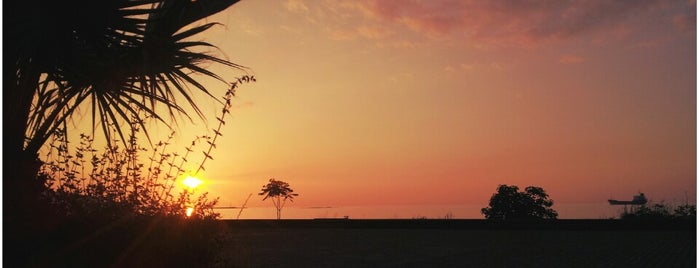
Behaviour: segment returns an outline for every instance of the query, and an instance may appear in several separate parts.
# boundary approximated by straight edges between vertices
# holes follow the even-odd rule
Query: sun
[[[203,182],[202,180],[192,176],[188,175],[182,182],[183,185],[187,186],[190,190],[195,188],[202,184]]]

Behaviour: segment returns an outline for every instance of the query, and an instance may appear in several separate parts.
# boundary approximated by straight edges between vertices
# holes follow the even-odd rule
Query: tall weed
[[[224,96],[217,127],[213,129],[214,135],[197,137],[180,154],[171,144],[175,134],[171,133],[165,140],[146,148],[138,138],[142,121],[131,120],[132,131],[127,141],[112,140],[105,148],[96,149],[94,137],[82,134],[73,147],[64,131],[55,135],[41,157],[44,162],[39,175],[45,186],[43,196],[46,205],[34,222],[9,233],[6,242],[13,245],[3,252],[6,257],[4,263],[20,267],[184,267],[225,266],[218,257],[217,251],[228,238],[228,229],[222,222],[213,220],[220,216],[212,210],[219,198],[210,198],[207,194],[176,187],[177,180],[194,169],[193,175],[204,169],[204,163],[213,159],[212,154],[225,122],[225,116],[230,113],[231,101],[236,89],[241,83],[255,81],[254,77],[246,76],[234,82]],[[193,215],[186,217],[185,213],[188,207],[194,207]]]
[[[216,117],[218,121],[217,127],[213,129],[214,134],[196,137],[182,154],[176,153],[170,145],[175,133],[171,133],[166,140],[158,142],[149,149],[139,143],[139,126],[144,126],[138,117],[131,120],[131,132],[127,142],[113,140],[102,150],[97,150],[94,145],[94,138],[81,133],[77,146],[71,149],[67,135],[63,132],[55,134],[44,156],[44,164],[40,171],[40,176],[44,179],[46,188],[45,196],[51,205],[55,206],[57,213],[67,216],[73,216],[93,218],[117,218],[130,215],[137,216],[185,216],[185,212],[188,207],[194,207],[192,218],[214,219],[220,216],[212,210],[219,198],[209,198],[207,193],[198,194],[186,189],[181,190],[176,187],[177,180],[194,169],[196,174],[203,170],[207,160],[211,160],[217,139],[221,134],[225,116],[230,113],[232,99],[235,95],[235,90],[240,83],[255,81],[254,77],[246,76],[238,79],[225,94],[222,102],[223,106],[220,116]],[[192,153],[201,148],[203,155],[201,160],[195,168],[188,169],[189,159],[195,157]]]

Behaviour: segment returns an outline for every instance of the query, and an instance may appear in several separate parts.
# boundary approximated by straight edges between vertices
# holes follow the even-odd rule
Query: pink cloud
[[[463,23],[462,14],[463,8],[461,7],[462,1],[418,1],[414,0],[404,1],[376,0],[361,2],[362,6],[367,13],[381,19],[393,21],[407,25],[416,30],[421,31],[437,33],[447,33],[453,28]]]
[[[336,32],[352,33],[352,37],[361,37],[369,39],[380,39],[393,36],[393,31],[409,30],[415,33],[433,37],[442,37],[446,36],[469,40],[475,43],[497,45],[535,45],[539,43],[572,39],[587,35],[592,40],[619,39],[646,30],[648,26],[662,24],[679,29],[693,31],[693,24],[696,19],[695,5],[690,2],[682,1],[642,0],[572,0],[568,1],[550,0],[535,1],[523,0],[402,0],[358,0],[353,2],[313,1],[305,5],[293,4],[295,10],[305,10],[296,6],[310,7],[325,15],[325,18],[347,18]],[[674,18],[664,18],[668,14],[676,14]],[[619,29],[624,29],[623,35],[619,34]]]
[[[660,1],[652,0],[610,1],[603,0],[595,1],[521,1],[517,0],[483,1],[444,0],[438,1],[407,1],[373,0],[375,1],[362,2],[370,13],[385,20],[402,23],[414,30],[429,34],[461,33],[479,40],[522,42],[569,38],[587,32],[601,30],[619,23],[631,14],[637,15],[658,6]]]

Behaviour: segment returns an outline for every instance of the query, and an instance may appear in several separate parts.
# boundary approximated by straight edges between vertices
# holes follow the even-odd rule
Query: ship
[[[638,194],[640,195],[635,195],[632,200],[628,201],[609,199],[608,201],[610,205],[642,205],[647,203],[648,201],[643,193]]]

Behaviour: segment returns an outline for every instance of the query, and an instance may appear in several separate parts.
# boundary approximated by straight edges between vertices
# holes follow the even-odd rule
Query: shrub
[[[663,203],[659,203],[649,206],[644,204],[637,207],[633,207],[629,210],[623,211],[620,216],[621,219],[630,220],[650,220],[673,219],[696,219],[696,206],[687,204],[679,206],[673,210],[670,205]]]
[[[219,216],[212,209],[218,199],[208,200],[206,193],[195,197],[194,192],[184,190],[178,194],[174,193],[176,180],[184,171],[183,166],[192,151],[191,146],[186,148],[187,152],[181,156],[176,153],[168,153],[167,148],[171,134],[167,141],[156,144],[147,163],[142,161],[141,154],[149,151],[138,145],[136,135],[132,133],[128,146],[124,148],[117,145],[108,146],[101,154],[92,146],[93,138],[81,134],[80,143],[74,154],[69,154],[66,137],[58,134],[47,153],[47,159],[53,159],[45,163],[40,172],[40,176],[45,180],[46,186],[45,196],[50,204],[61,216],[74,217],[116,219],[125,216],[184,216],[186,207],[194,205],[194,217],[215,219]],[[200,138],[191,143],[194,147]]]
[[[94,138],[81,134],[77,147],[71,148],[65,131],[58,131],[44,152],[44,162],[40,170],[39,182],[44,185],[40,205],[31,207],[42,210],[32,212],[37,216],[23,226],[14,226],[3,241],[12,247],[5,247],[5,264],[10,266],[107,267],[196,267],[217,265],[215,257],[220,244],[227,238],[227,227],[215,220],[220,216],[212,210],[219,198],[209,199],[207,193],[197,194],[193,191],[185,190],[176,193],[175,180],[187,171],[185,166],[197,146],[204,146],[203,157],[196,169],[196,173],[203,169],[207,159],[212,159],[211,154],[230,108],[235,89],[239,83],[254,81],[254,77],[243,77],[233,84],[224,97],[222,115],[218,118],[219,124],[213,136],[197,137],[182,155],[172,152],[168,147],[174,133],[170,134],[167,139],[147,149],[139,145],[138,137],[140,121],[134,120],[128,140],[124,142],[112,141],[101,152],[93,147]],[[192,216],[185,217],[186,207],[195,207]]]

